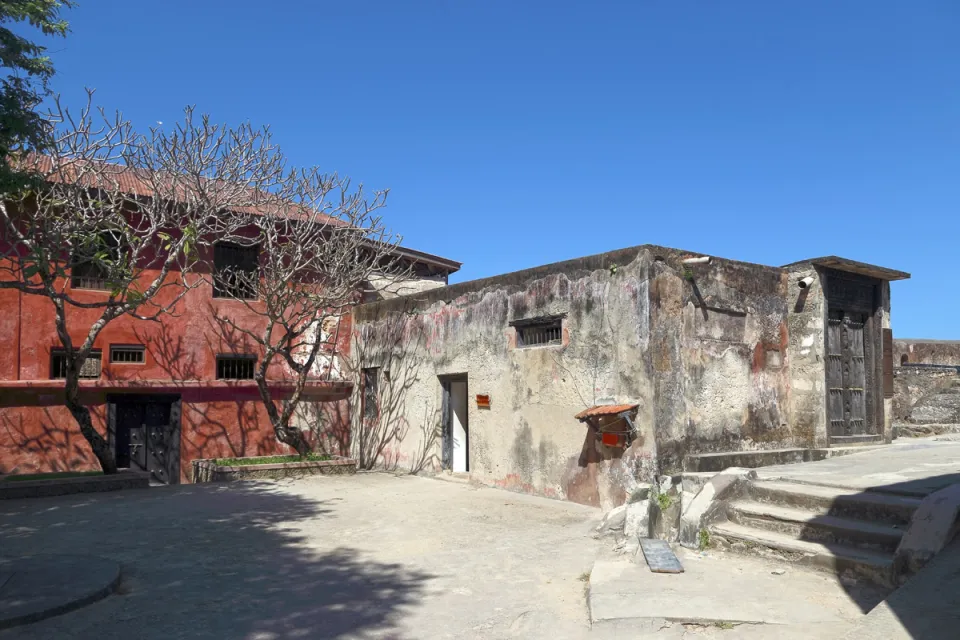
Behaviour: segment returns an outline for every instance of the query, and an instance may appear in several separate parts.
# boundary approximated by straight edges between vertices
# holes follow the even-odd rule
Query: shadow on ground
[[[876,613],[886,615],[890,623],[883,632],[889,635],[863,637],[891,638],[913,638],[927,640],[951,640],[960,637],[960,548],[949,533],[944,544],[943,560],[938,556],[914,574],[904,566],[891,570],[892,579],[903,585],[896,589],[879,590],[863,580],[853,580],[842,570],[837,571],[840,582],[849,595],[869,617],[877,606]],[[870,498],[879,494],[890,496],[918,505],[933,494],[960,482],[960,473],[941,473],[915,479],[886,483],[861,483],[862,490],[841,500],[834,500],[826,510],[826,514],[813,518],[800,531],[801,539],[816,541],[831,549],[839,551],[842,547],[823,538],[824,527],[831,527],[833,517],[851,517],[851,501]],[[858,516],[868,524],[881,526],[893,524],[901,531],[917,526],[917,519],[909,515],[901,522],[888,510],[879,508],[865,516],[862,512]],[[899,543],[887,546],[875,540],[876,544],[861,545],[865,551],[899,556]],[[949,515],[955,507],[948,499],[940,506]],[[936,521],[924,519],[919,526],[932,530]],[[958,519],[949,519],[954,535],[957,530]],[[895,629],[897,621],[903,629]]]
[[[226,485],[191,485],[86,497],[80,496],[0,503],[0,549],[15,554],[49,551],[94,554],[120,561],[124,575],[118,594],[90,607],[36,624],[0,633],[0,637],[55,637],[88,638],[250,638],[276,640],[299,638],[398,637],[397,624],[404,611],[420,602],[429,575],[397,565],[373,561],[350,547],[350,539],[340,540],[339,547],[323,552],[312,551],[298,532],[298,523],[318,518],[336,519],[338,498],[318,502],[287,493],[270,483],[237,483]]]

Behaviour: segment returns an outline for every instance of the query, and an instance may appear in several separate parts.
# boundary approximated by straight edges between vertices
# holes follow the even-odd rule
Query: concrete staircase
[[[812,566],[840,574],[850,572],[886,586],[895,586],[894,558],[897,547],[914,511],[920,503],[920,498],[769,480],[753,480],[736,496],[727,501],[719,520],[708,526],[711,544],[732,550],[767,556]]]

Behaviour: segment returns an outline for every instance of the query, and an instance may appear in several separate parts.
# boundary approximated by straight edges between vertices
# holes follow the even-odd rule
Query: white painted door
[[[456,381],[450,383],[451,423],[451,431],[453,438],[453,451],[452,472],[468,472],[468,467],[467,428],[468,424],[467,413],[467,381]]]

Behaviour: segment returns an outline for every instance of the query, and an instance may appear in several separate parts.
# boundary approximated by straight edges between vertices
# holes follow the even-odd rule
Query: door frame
[[[468,474],[471,469],[470,458],[469,395],[469,386],[468,373],[437,375],[441,385],[442,400],[441,407],[441,465],[443,469],[453,470],[453,450],[452,423],[451,383],[462,381],[465,385],[465,404],[464,429],[467,435],[465,445],[466,466]]]
[[[862,313],[865,317],[864,329],[865,419],[869,423],[865,426],[868,433],[863,436],[863,442],[884,441],[884,413],[882,339],[883,283],[881,279],[850,272],[824,268],[821,280],[824,292],[823,326],[824,354],[829,353],[829,315],[831,310]],[[858,442],[834,441],[830,430],[829,393],[826,362],[825,361],[823,398],[826,426],[827,446],[841,446]],[[841,281],[863,287],[869,287],[872,293],[869,300],[853,300],[842,287]]]
[[[168,475],[170,484],[180,484],[181,417],[182,413],[182,397],[178,394],[155,394],[133,393],[131,394],[110,394],[106,396],[107,414],[107,436],[108,446],[116,457],[117,405],[121,403],[137,403],[170,402],[170,435],[169,448],[167,452],[169,462]]]

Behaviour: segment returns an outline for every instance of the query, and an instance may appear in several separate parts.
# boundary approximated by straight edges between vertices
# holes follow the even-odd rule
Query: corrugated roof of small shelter
[[[783,269],[801,265],[808,264],[831,268],[840,271],[855,273],[889,281],[904,280],[912,277],[909,273],[884,267],[856,261],[836,256],[826,256],[799,261],[785,265]]]
[[[592,407],[576,414],[575,418],[582,421],[587,418],[608,415],[616,415],[637,408],[639,404],[622,404],[620,405],[601,405]]]

